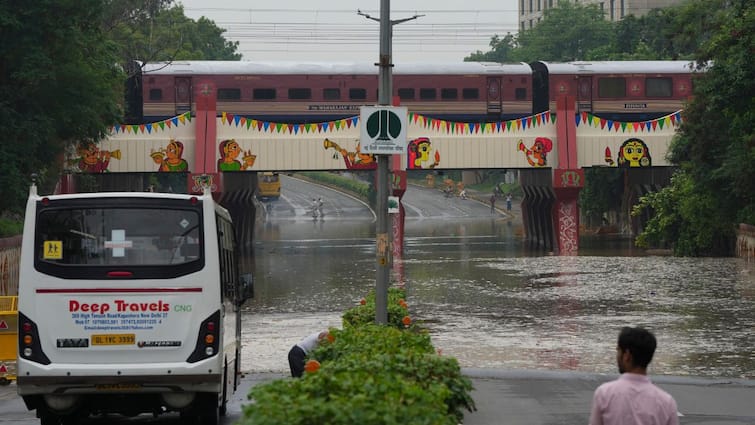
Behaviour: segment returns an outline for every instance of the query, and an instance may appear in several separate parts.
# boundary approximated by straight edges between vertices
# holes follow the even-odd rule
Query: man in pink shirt
[[[679,425],[676,402],[671,395],[654,385],[647,376],[647,366],[651,362],[656,346],[656,340],[653,334],[645,329],[624,327],[619,334],[617,349],[617,363],[621,376],[616,380],[600,385],[594,393],[589,425]]]

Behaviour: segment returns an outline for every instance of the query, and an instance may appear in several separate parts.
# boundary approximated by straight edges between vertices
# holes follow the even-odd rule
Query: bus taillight
[[[218,324],[220,319],[220,311],[218,310],[201,323],[194,351],[192,353],[188,358],[187,362],[192,363],[217,355],[219,347],[219,328]]]
[[[18,311],[18,317],[21,331],[18,335],[19,339],[19,353],[22,358],[27,360],[46,365],[51,363],[49,359],[44,353],[41,348],[38,330],[36,324],[28,318],[22,313]]]

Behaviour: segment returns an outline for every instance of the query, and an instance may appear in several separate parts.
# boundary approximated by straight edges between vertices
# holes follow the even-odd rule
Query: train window
[[[149,92],[149,100],[162,100],[162,89],[150,89]]]
[[[295,100],[300,100],[311,99],[311,88],[289,88],[288,91],[288,99]]]
[[[238,88],[217,88],[217,100],[241,100],[241,90]]]
[[[645,95],[648,97],[672,97],[673,93],[673,87],[672,78],[668,77],[662,77],[658,78],[646,78],[645,83]]]
[[[398,91],[398,95],[401,100],[413,100],[415,97],[415,90],[412,88],[399,88]]]
[[[458,98],[458,90],[455,88],[442,88],[441,91],[441,99],[446,100],[454,100]]]
[[[276,89],[272,88],[254,88],[253,91],[253,99],[260,100],[272,100],[276,99]]]
[[[349,99],[352,100],[365,100],[366,98],[366,89],[360,88],[353,88],[349,89]]]
[[[527,89],[525,88],[516,88],[515,91],[515,99],[518,100],[526,100],[527,98]]]
[[[421,88],[420,91],[420,99],[425,100],[432,100],[436,99],[437,95],[436,93],[436,89],[432,88]]]
[[[340,89],[338,88],[326,88],[324,89],[323,90],[323,99],[326,100],[340,100],[341,95],[340,93]]]
[[[477,88],[466,88],[462,89],[462,98],[466,100],[470,100],[479,99],[479,89]]]
[[[599,78],[598,83],[598,96],[601,98],[621,98],[626,96],[626,82],[624,77],[613,77],[611,78]]]

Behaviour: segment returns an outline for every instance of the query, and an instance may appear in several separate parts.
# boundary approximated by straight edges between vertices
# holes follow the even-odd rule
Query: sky
[[[380,0],[177,0],[184,8],[185,15],[195,20],[204,16],[226,31],[223,35],[227,40],[239,42],[238,52],[243,55],[243,60],[277,61],[283,60],[359,62],[368,61],[376,62],[379,56],[379,22],[357,14],[358,10],[376,19],[380,17]],[[489,42],[494,35],[504,36],[508,32],[517,33],[517,0],[396,0],[390,2],[391,20],[396,21],[420,15],[415,19],[393,25],[392,62],[461,62],[465,56],[477,51],[490,51]]]

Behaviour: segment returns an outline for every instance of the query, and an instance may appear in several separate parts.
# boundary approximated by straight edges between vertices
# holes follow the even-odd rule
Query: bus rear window
[[[146,206],[142,208],[116,207],[87,208],[42,208],[37,216],[35,252],[35,264],[51,266],[102,266],[124,268],[136,266],[179,266],[198,261],[202,258],[202,231],[200,209],[188,209],[150,208]]]

